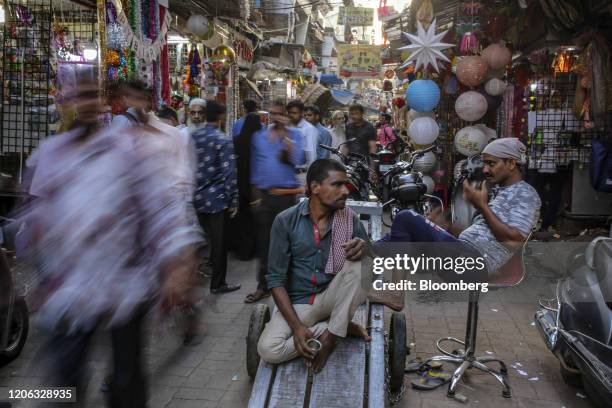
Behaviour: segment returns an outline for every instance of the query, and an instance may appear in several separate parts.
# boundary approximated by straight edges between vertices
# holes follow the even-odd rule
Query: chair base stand
[[[492,356],[475,357],[467,355],[462,349],[455,353],[450,353],[440,350],[445,354],[428,358],[425,362],[426,364],[434,361],[441,362],[446,362],[453,363],[458,365],[452,376],[447,392],[448,398],[454,398],[457,386],[465,373],[470,369],[474,368],[491,375],[499,381],[502,386],[502,396],[505,398],[512,398],[511,388],[507,379],[507,369],[504,362]],[[500,367],[499,371],[489,368],[486,363],[498,363]],[[454,338],[445,338],[441,341],[450,340],[462,344],[464,343]]]

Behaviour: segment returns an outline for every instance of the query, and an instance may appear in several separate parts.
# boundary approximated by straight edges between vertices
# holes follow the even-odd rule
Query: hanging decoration
[[[427,173],[433,169],[437,161],[436,155],[431,151],[424,154],[415,160],[413,170],[418,172]]]
[[[161,24],[155,40],[151,42],[145,41],[141,35],[137,35],[131,24],[133,22],[137,23],[136,15],[138,14],[136,9],[141,6],[139,1],[130,1],[135,7],[128,7],[130,15],[128,17],[122,7],[120,0],[110,0],[113,4],[117,13],[117,18],[116,22],[120,25],[125,39],[125,47],[133,50],[135,58],[144,60],[147,64],[155,61],[160,54],[164,46],[166,39],[165,38],[171,23],[171,18],[169,13],[167,13],[162,24]],[[155,26],[151,27],[151,19],[149,15],[143,20],[142,29],[149,27],[155,30]],[[143,30],[143,33],[149,34],[149,32]]]
[[[431,194],[434,192],[435,186],[435,182],[433,178],[431,176],[427,175],[423,175],[422,177],[422,181],[426,186],[426,194]]]
[[[411,53],[401,66],[400,69],[405,67],[415,60],[415,71],[422,67],[427,71],[428,65],[434,68],[436,72],[439,72],[438,63],[438,59],[449,63],[450,61],[441,51],[454,46],[453,44],[444,43],[439,41],[446,35],[448,30],[435,35],[436,29],[436,21],[435,18],[426,32],[421,22],[417,22],[418,33],[415,35],[408,33],[403,33],[411,42],[412,44],[398,48],[398,50],[409,50]]]
[[[214,33],[214,23],[202,15],[191,15],[188,19],[186,24],[187,30],[196,36],[206,40],[210,39]]]
[[[470,86],[476,86],[482,83],[486,76],[488,70],[488,66],[485,60],[478,56],[468,56],[460,58],[456,68],[456,74],[459,81],[465,85]]]
[[[511,51],[506,47],[498,43],[494,43],[485,48],[481,54],[482,58],[486,61],[490,68],[494,70],[497,69],[501,69],[505,67],[510,63],[512,56]]]
[[[420,117],[413,120],[410,125],[408,133],[410,137],[413,142],[419,145],[430,145],[435,142],[438,137],[439,133],[439,126],[435,120],[429,117]]]
[[[419,112],[430,112],[438,105],[440,98],[440,90],[436,83],[431,80],[422,79],[411,82],[406,92],[406,99],[409,106],[413,109]]]
[[[486,114],[488,107],[487,101],[483,95],[474,91],[468,91],[461,94],[457,99],[455,103],[455,110],[458,116],[465,121],[472,122],[479,120]]]
[[[431,0],[424,0],[417,11],[417,21],[427,30],[431,24],[433,20],[434,16],[433,6]]]
[[[490,95],[494,96],[498,96],[503,94],[507,86],[506,82],[500,79],[496,78],[493,78],[486,82],[485,87],[485,91]]]
[[[209,62],[213,73],[216,79],[220,82],[225,85],[225,78],[230,71],[231,67],[236,61],[236,55],[234,51],[231,47],[225,45],[221,45],[214,49],[210,58],[209,57]]]
[[[572,67],[571,60],[571,56],[567,52],[563,51],[556,56],[553,65],[554,70],[556,74],[561,73],[569,73]]]
[[[463,34],[460,44],[460,51],[462,55],[468,55],[477,53],[479,48],[479,43],[477,37],[475,33],[470,31]]]
[[[479,129],[473,126],[469,126],[463,128],[456,133],[454,140],[454,146],[458,152],[466,156],[470,157],[480,153],[484,148],[488,140],[485,134]]]

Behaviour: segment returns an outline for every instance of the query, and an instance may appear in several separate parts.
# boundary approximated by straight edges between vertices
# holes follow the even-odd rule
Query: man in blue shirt
[[[249,303],[256,302],[270,295],[265,278],[268,267],[268,252],[271,226],[277,214],[294,205],[296,201],[296,194],[303,192],[299,187],[295,167],[305,163],[302,135],[300,131],[288,127],[289,122],[284,103],[280,101],[274,101],[269,109],[271,125],[255,134],[252,140],[251,165],[251,205],[257,227],[257,255],[260,261],[257,290],[246,297],[245,302]]]
[[[323,144],[331,147],[332,142],[332,138],[330,133],[326,127],[321,124],[321,114],[320,109],[316,106],[308,106],[305,108],[304,115],[305,119],[318,129],[318,137],[317,148],[316,153],[317,159],[326,158],[330,158],[330,151],[323,149],[318,145]]]
[[[238,195],[236,166],[232,142],[226,139],[224,134],[220,129],[221,124],[225,122],[225,107],[212,101],[207,103],[206,116],[207,123],[204,128],[193,134],[197,155],[196,189],[194,195],[194,203],[200,223],[204,229],[211,247],[211,260],[213,267],[213,272],[210,285],[211,293],[215,294],[231,292],[240,289],[240,285],[228,284],[226,280],[227,262],[227,252],[225,244],[225,212],[232,218],[237,214],[238,202]]]
[[[247,99],[243,102],[242,111],[242,115],[234,124],[232,130],[232,137],[235,139],[240,133],[244,124],[246,116],[251,113],[257,112],[257,106],[254,100]]]

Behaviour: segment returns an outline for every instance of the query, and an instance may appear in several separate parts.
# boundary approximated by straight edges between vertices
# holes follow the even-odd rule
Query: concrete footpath
[[[205,408],[209,407],[236,408],[246,407],[251,389],[251,383],[246,371],[245,355],[246,351],[245,340],[252,305],[242,303],[245,295],[255,289],[256,262],[240,262],[232,259],[229,264],[228,279],[242,284],[242,290],[230,294],[207,297],[202,323],[205,336],[200,344],[185,348],[176,328],[157,325],[153,319],[149,319],[146,354],[150,381],[150,408]],[[430,391],[418,391],[408,388],[404,398],[397,406],[415,408],[473,407],[580,408],[593,406],[583,396],[584,392],[565,385],[560,377],[558,362],[546,348],[533,325],[533,318],[538,298],[551,297],[551,286],[555,280],[546,272],[529,276],[519,287],[486,294],[481,303],[477,355],[495,353],[510,366],[510,379],[514,396],[510,399],[502,398],[500,385],[491,377],[475,372],[469,375],[468,381],[460,385],[458,391],[469,399],[466,403],[448,400],[445,387]],[[460,296],[450,300],[428,292],[409,295],[405,313],[407,317],[408,337],[412,350],[408,360],[418,357],[425,358],[435,353],[434,340],[449,335],[460,338],[464,336],[467,301]],[[31,387],[37,385],[36,352],[43,339],[41,333],[32,327],[26,347],[22,355],[10,365],[0,369],[0,387]],[[109,342],[103,332],[97,336],[92,348],[89,366],[91,376],[88,389],[86,407],[104,407],[103,395],[100,391],[101,380],[109,370],[108,363]]]

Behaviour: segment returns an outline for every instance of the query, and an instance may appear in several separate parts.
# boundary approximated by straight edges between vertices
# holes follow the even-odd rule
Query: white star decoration
[[[426,32],[421,23],[417,21],[418,35],[414,35],[409,33],[403,33],[413,44],[398,48],[398,50],[409,50],[412,52],[400,68],[404,68],[413,61],[416,61],[415,71],[422,67],[426,69],[429,63],[439,73],[437,60],[450,61],[441,51],[454,46],[453,44],[439,42],[444,37],[448,30],[435,35],[436,27],[436,20],[434,20]]]

